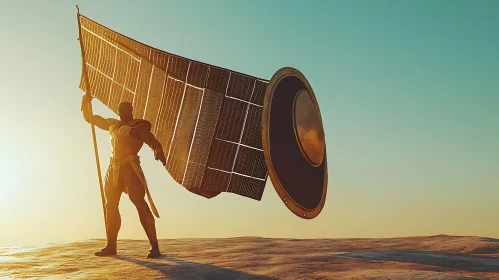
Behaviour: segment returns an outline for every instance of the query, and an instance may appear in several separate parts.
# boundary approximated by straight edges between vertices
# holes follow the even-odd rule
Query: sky
[[[226,193],[209,200],[189,192],[175,182],[146,147],[140,153],[144,171],[161,218],[156,221],[158,238],[181,238],[251,236],[301,238],[393,237],[443,234],[499,237],[499,35],[499,2],[495,1],[240,1],[4,1],[0,2],[0,117],[2,121],[0,144],[0,246],[50,242],[65,242],[106,237],[90,128],[79,112],[82,92],[79,88],[81,62],[75,4],[79,4],[81,13],[110,28],[154,47],[186,57],[267,79],[283,66],[296,67],[307,77],[317,97],[322,114],[328,152],[329,183],[326,203],[321,214],[313,220],[303,220],[291,213],[279,199],[269,179],[261,202]],[[122,226],[119,239],[146,239],[135,209],[125,194],[121,199]],[[100,158],[105,171],[110,153],[109,135],[103,131],[97,131]],[[94,112],[105,117],[114,117],[109,109],[94,100]]]

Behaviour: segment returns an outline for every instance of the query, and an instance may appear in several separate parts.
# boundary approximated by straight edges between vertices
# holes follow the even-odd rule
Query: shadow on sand
[[[485,238],[481,238],[481,241],[488,242],[490,242],[499,243],[499,239],[491,238],[483,237]]]
[[[366,260],[391,261],[410,263],[415,263],[425,265],[430,265],[459,270],[473,272],[499,272],[499,258],[475,256],[452,254],[443,254],[438,252],[426,251],[366,251],[362,252],[355,252],[343,254],[340,256],[351,258]]]
[[[141,265],[159,272],[169,279],[210,279],[216,280],[223,279],[266,279],[277,279],[233,270],[219,267],[207,264],[186,261],[175,259],[164,255],[161,257],[150,261],[135,259],[123,256],[117,256],[114,258],[121,260]]]

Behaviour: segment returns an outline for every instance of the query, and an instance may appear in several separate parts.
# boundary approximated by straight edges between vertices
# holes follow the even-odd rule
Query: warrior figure
[[[141,168],[138,153],[145,142],[154,152],[155,159],[161,161],[165,167],[166,161],[161,145],[151,132],[151,125],[148,121],[141,119],[134,119],[132,112],[133,108],[130,102],[120,102],[118,109],[120,120],[110,118],[106,119],[97,115],[90,116],[88,103],[93,99],[90,95],[83,95],[81,108],[85,120],[104,130],[109,131],[111,137],[112,155],[105,179],[105,203],[107,243],[106,247],[95,253],[96,256],[103,256],[116,255],[117,238],[121,223],[121,219],[118,206],[122,192],[127,193],[130,199],[137,209],[141,223],[151,244],[151,248],[147,256],[153,258],[161,255],[156,234],[155,221],[150,209],[144,198],[146,194],[155,216],[159,218],[158,214],[148,190],[147,184]]]

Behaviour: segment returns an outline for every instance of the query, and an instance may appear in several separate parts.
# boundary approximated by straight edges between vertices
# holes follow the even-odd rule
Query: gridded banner
[[[260,200],[268,177],[261,140],[261,119],[264,96],[268,81],[181,57],[155,49],[118,33],[80,15],[82,40],[85,52],[85,60],[91,94],[116,113],[119,103],[125,101],[132,102],[134,109],[134,117],[148,120],[152,125],[152,131],[163,147],[167,161],[166,168],[174,180],[192,192],[210,198],[222,192],[230,192],[254,199]],[[84,91],[88,90],[82,77],[79,87]]]

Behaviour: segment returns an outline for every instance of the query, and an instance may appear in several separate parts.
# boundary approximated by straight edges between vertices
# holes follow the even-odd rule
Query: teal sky
[[[0,245],[79,240],[104,237],[103,221],[89,126],[84,122],[79,110],[82,92],[78,89],[80,74],[80,54],[75,4],[79,4],[81,13],[119,32],[160,49],[193,59],[268,79],[281,67],[292,66],[304,73],[317,95],[324,123],[328,150],[329,190],[324,211],[314,220],[300,220],[281,203],[269,180],[261,202],[227,194],[208,200],[189,193],[171,179],[147,148],[142,150],[143,167],[162,218],[157,221],[159,238],[248,236],[305,238],[324,237],[382,237],[445,234],[499,237],[499,30],[499,1],[144,1],[13,1],[0,1],[0,54],[0,115],[3,125],[0,143]],[[121,204],[123,223],[119,238],[145,238],[133,206],[124,195]],[[109,136],[100,130],[97,136],[104,170],[110,153]],[[113,116],[108,109],[94,101],[94,111],[104,116]]]

